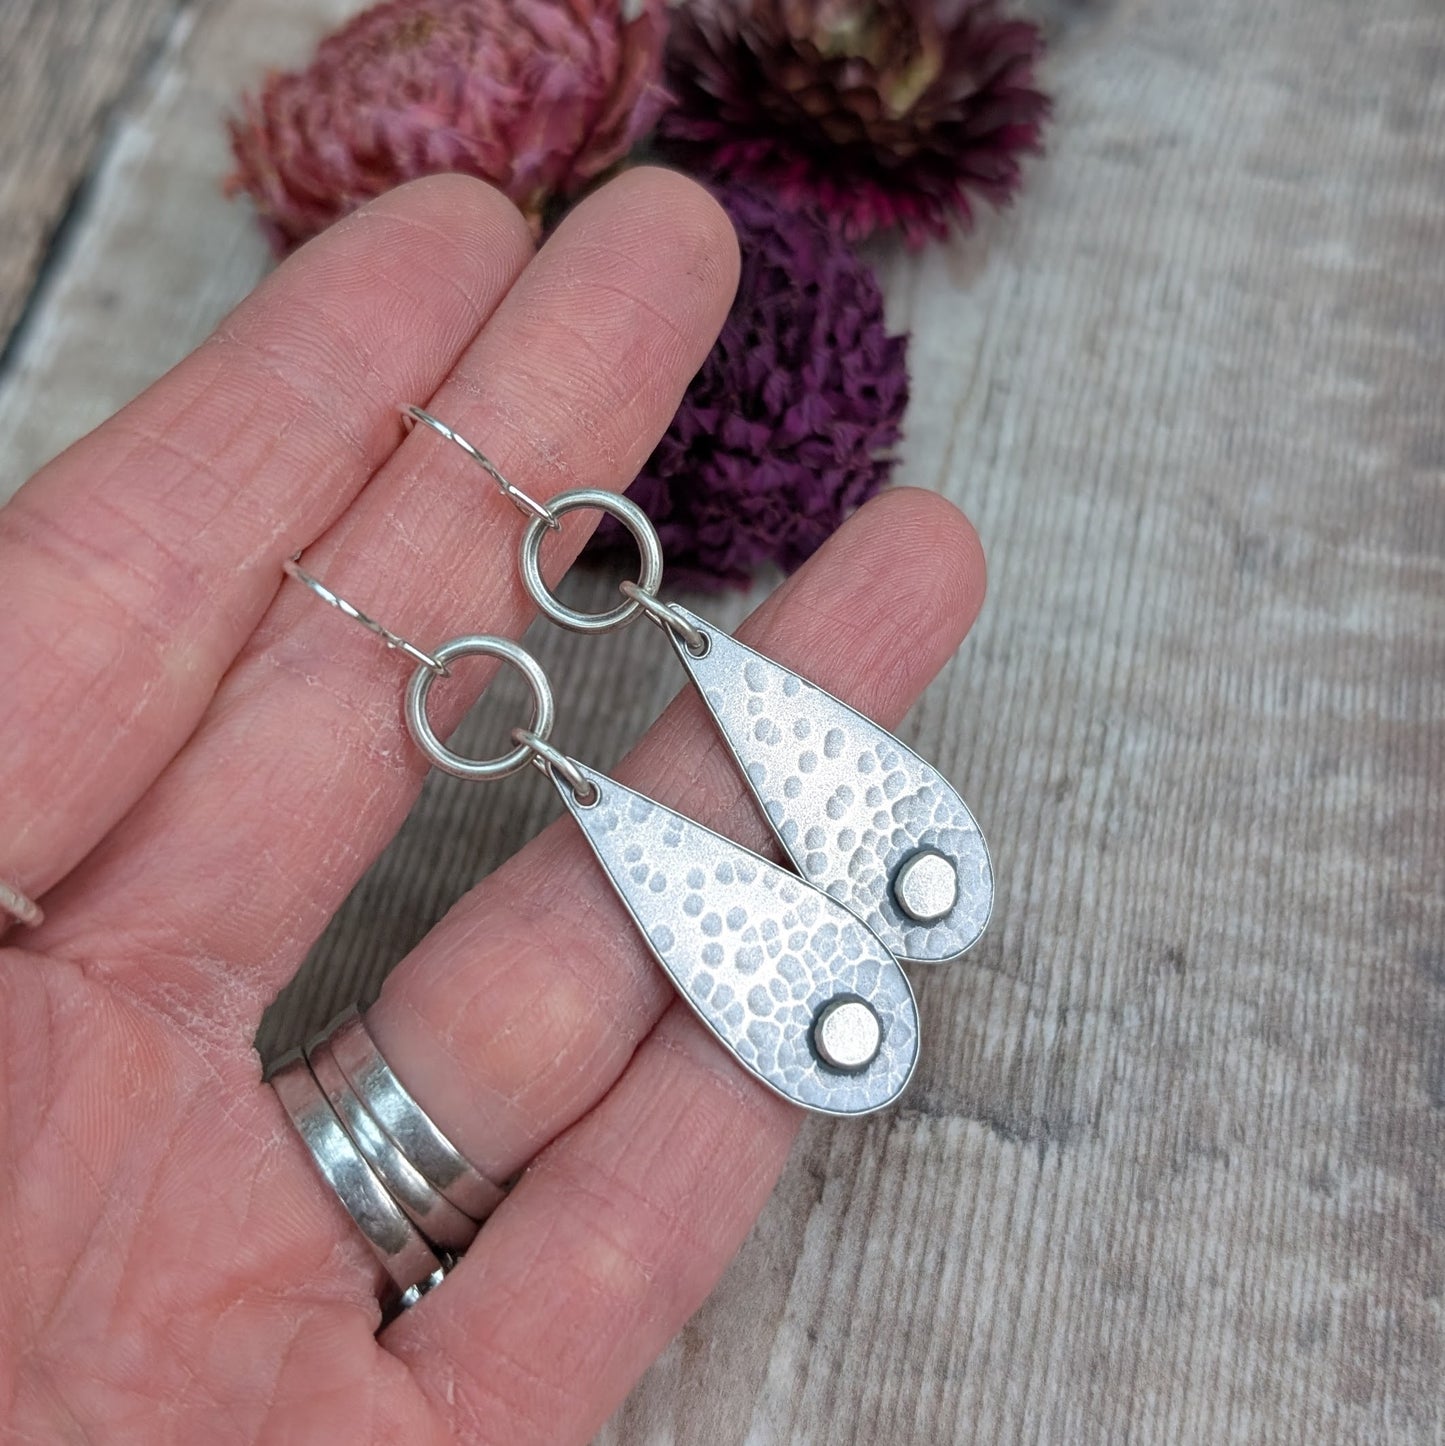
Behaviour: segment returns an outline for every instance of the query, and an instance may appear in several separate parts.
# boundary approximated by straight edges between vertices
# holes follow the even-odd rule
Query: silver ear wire
[[[297,553],[282,564],[286,574],[306,587],[317,597],[360,624],[380,639],[389,650],[400,651],[437,676],[450,676],[445,663],[384,626],[328,587],[318,578],[301,567]]]
[[[403,405],[399,410],[409,430],[419,421],[458,447],[487,473],[505,497],[527,517],[539,521],[552,530],[560,530],[561,522],[548,507],[511,483],[488,457],[457,431],[426,410],[416,405]]]

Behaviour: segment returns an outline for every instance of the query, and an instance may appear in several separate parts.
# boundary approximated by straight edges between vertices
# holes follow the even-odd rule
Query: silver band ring
[[[439,1259],[363,1158],[319,1086],[301,1050],[289,1052],[269,1080],[316,1165],[366,1239],[393,1282],[402,1292],[428,1279],[442,1267]]]
[[[546,585],[540,566],[540,548],[545,529],[539,520],[532,520],[526,527],[519,548],[519,563],[525,588],[540,610],[559,626],[584,634],[605,632],[631,623],[643,609],[631,596],[617,607],[599,614],[583,613],[563,605]],[[620,521],[638,544],[641,562],[637,587],[648,593],[656,593],[663,575],[663,553],[657,532],[643,510],[624,496],[600,489],[580,489],[556,495],[549,507],[554,518],[576,509],[595,508]]]
[[[390,1309],[383,1316],[383,1328],[400,1315],[412,1308],[441,1283],[454,1265],[456,1261],[442,1260],[437,1270],[429,1277],[412,1285],[402,1292]]]
[[[354,1009],[347,1011],[327,1037],[333,1056],[359,1098],[416,1170],[467,1217],[483,1221],[504,1199],[506,1190],[483,1175],[467,1161],[411,1095],[379,1051],[361,1015]]]
[[[413,405],[404,405],[400,410],[408,428],[419,421],[460,448],[464,453],[485,470],[505,497],[524,514],[553,530],[560,530],[561,523],[550,509],[510,482],[489,458],[457,431],[423,408]]]
[[[45,916],[43,911],[37,903],[12,885],[0,880],[0,910],[11,915],[19,922],[31,928],[37,928],[42,924]],[[4,933],[4,921],[0,919],[0,933]]]
[[[358,1150],[385,1187],[432,1246],[459,1253],[475,1238],[479,1226],[437,1191],[406,1158],[362,1102],[338,1064],[328,1042],[322,1037],[307,1048],[307,1058],[316,1080]]]
[[[648,615],[673,637],[678,638],[694,657],[704,657],[710,644],[707,635],[684,617],[678,609],[630,581],[625,581],[619,585],[623,595],[636,602]]]
[[[580,771],[575,761],[564,754],[544,739],[525,729],[518,728],[511,730],[513,740],[530,751],[537,766],[550,776],[560,776],[572,790],[579,803],[585,804],[595,800],[588,797],[596,792],[595,786]]]
[[[442,662],[378,622],[331,589],[318,578],[301,567],[298,553],[282,564],[287,575],[306,586],[314,595],[360,624],[382,640],[387,649],[400,651],[437,676],[448,676],[448,671]]]
[[[415,743],[436,767],[455,777],[473,781],[493,781],[519,771],[531,761],[532,752],[520,745],[505,755],[489,760],[469,760],[443,745],[433,729],[427,715],[428,698],[437,674],[425,666],[418,668],[408,684],[405,701],[406,723]],[[493,656],[511,664],[520,671],[532,691],[533,705],[528,729],[544,739],[550,732],[555,716],[553,697],[545,674],[532,655],[512,640],[486,635],[471,635],[450,639],[435,651],[438,661],[444,665],[459,657],[477,655]]]

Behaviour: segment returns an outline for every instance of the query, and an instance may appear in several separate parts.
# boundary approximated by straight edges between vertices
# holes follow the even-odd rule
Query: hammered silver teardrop
[[[920,1045],[917,1012],[909,981],[895,959],[855,915],[796,875],[593,770],[576,763],[578,774],[597,791],[595,801],[584,805],[566,780],[554,776],[558,790],[651,950],[700,1019],[748,1071],[774,1091],[804,1108],[835,1115],[856,1116],[884,1107],[898,1098],[912,1075]],[[864,1067],[851,1072],[829,1068],[815,1046],[812,1032],[830,1004],[864,1000],[882,1030],[877,1055]]]
[[[856,914],[896,957],[906,963],[947,963],[959,957],[979,939],[990,917],[994,892],[993,871],[987,847],[973,815],[948,781],[897,738],[835,697],[674,603],[673,610],[708,638],[708,649],[697,657],[672,633],[673,644],[799,874]],[[945,893],[940,918],[911,900],[902,888],[912,865],[933,852],[952,865],[956,888],[950,905]]]

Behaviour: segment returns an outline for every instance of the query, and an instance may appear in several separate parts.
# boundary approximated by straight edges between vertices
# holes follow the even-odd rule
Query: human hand
[[[526,1171],[450,1277],[378,1336],[379,1267],[262,1079],[252,1043],[261,1012],[409,810],[426,771],[400,717],[406,669],[282,580],[281,561],[303,547],[327,582],[422,642],[470,630],[518,634],[530,615],[514,564],[519,523],[460,452],[422,430],[402,445],[397,403],[420,399],[484,446],[512,480],[543,499],[577,484],[624,488],[647,457],[726,316],[738,265],[728,221],[701,189],[665,172],[634,170],[583,203],[534,259],[526,224],[498,194],[465,178],[438,178],[391,193],[302,249],[170,375],[42,471],[0,515],[0,878],[44,899],[47,921],[0,948],[0,1214],[10,1267],[0,1326],[8,1440],[580,1443],[588,1439],[704,1297],[745,1235],[780,1171],[799,1116],[740,1071],[674,996],[570,821],[563,819],[470,893],[393,974],[368,1020],[384,1055],[453,1141],[493,1179]],[[739,636],[891,725],[958,645],[982,601],[983,564],[974,533],[935,495],[901,490],[874,501],[752,617]],[[698,701],[682,696],[616,774],[748,846],[766,851],[767,831]],[[454,724],[471,700],[459,678],[435,690],[434,718]],[[582,538],[569,526],[548,556],[568,561]]]

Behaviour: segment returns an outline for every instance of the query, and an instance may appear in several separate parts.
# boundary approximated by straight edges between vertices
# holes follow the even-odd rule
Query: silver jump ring
[[[44,919],[44,912],[38,904],[18,889],[0,879],[0,913],[8,913],[20,923],[32,928],[38,928]],[[4,919],[0,917],[0,935],[4,932],[6,925]]]
[[[400,409],[404,420],[409,428],[420,421],[458,447],[487,472],[505,498],[531,519],[543,523],[551,530],[560,530],[560,522],[550,509],[510,482],[484,453],[449,425],[419,406],[405,405]]]
[[[402,652],[434,675],[449,676],[448,668],[440,660],[389,629],[363,612],[300,566],[298,554],[284,561],[283,568],[287,575],[306,586],[314,595],[360,624],[382,640],[388,649]]]
[[[437,674],[422,666],[413,675],[406,691],[405,708],[406,723],[416,744],[436,767],[455,777],[473,781],[497,780],[520,770],[530,762],[533,751],[520,745],[501,757],[488,760],[470,760],[450,750],[439,740],[427,716],[427,701]],[[529,729],[544,740],[550,733],[555,717],[554,700],[547,677],[532,655],[512,640],[486,635],[470,635],[451,639],[437,649],[437,659],[444,665],[459,657],[477,655],[496,657],[517,667],[530,687],[533,703]]]
[[[519,546],[519,562],[525,588],[540,610],[555,623],[572,631],[586,634],[606,632],[632,622],[643,609],[634,597],[600,615],[583,613],[563,605],[546,585],[541,572],[540,555],[543,527],[536,519],[528,524]],[[575,509],[594,508],[611,516],[623,524],[638,545],[641,563],[637,586],[645,592],[656,593],[663,574],[663,553],[657,532],[643,510],[625,497],[600,489],[580,489],[560,494],[552,499],[551,512],[557,518]]]
[[[531,753],[533,762],[548,776],[559,775],[567,784],[580,804],[595,801],[596,787],[581,771],[576,762],[533,732],[517,727],[511,734],[512,739]]]
[[[646,591],[631,581],[623,581],[619,587],[624,595],[638,604],[648,616],[666,631],[679,638],[695,657],[704,656],[709,648],[709,640],[706,634],[685,618],[674,606],[663,601],[654,593]]]

